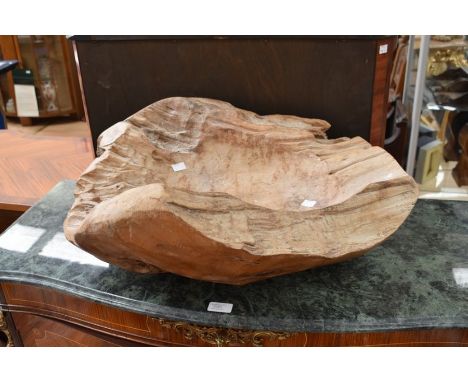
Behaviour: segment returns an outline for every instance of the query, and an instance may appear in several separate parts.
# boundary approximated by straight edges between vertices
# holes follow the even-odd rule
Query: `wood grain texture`
[[[0,35],[0,48],[3,60],[17,60],[21,63],[22,59],[17,53],[17,40],[11,35]],[[8,73],[1,75],[6,77],[7,81],[8,91],[8,96],[12,98],[16,106],[16,97],[14,89],[13,74],[11,70]],[[14,113],[4,111],[7,116],[16,116],[16,112]],[[8,101],[4,99],[4,102]]]
[[[258,331],[239,330],[235,328],[205,327],[184,322],[174,322],[122,310],[50,289],[31,285],[3,282],[2,286],[6,299],[6,304],[1,305],[2,309],[14,312],[13,317],[23,340],[26,346],[75,346],[77,341],[80,345],[93,346],[128,345],[177,346],[464,346],[468,345],[468,328],[417,329],[365,332],[324,332],[280,333],[266,330]]]
[[[24,211],[41,198],[57,183],[64,179],[76,179],[85,168],[94,158],[93,150],[90,139],[69,137],[65,138],[55,137],[30,136],[8,131],[0,131],[0,210]]]
[[[24,346],[29,347],[104,347],[127,346],[134,346],[137,344],[131,342],[107,336],[100,333],[90,331],[84,328],[68,323],[31,314],[23,313],[12,313],[13,318],[19,335],[21,336]]]
[[[359,255],[381,242],[395,231],[407,217],[417,199],[417,185],[385,150],[371,145],[359,137],[328,140],[325,134],[330,124],[321,120],[278,115],[264,116],[236,108],[225,102],[206,99],[177,97],[158,101],[104,132],[99,139],[98,157],[78,179],[75,193],[76,199],[64,223],[65,234],[70,241],[104,260],[137,272],[170,272],[197,279],[234,284],[244,284],[266,278],[332,263]],[[187,168],[182,171],[173,171],[171,165],[183,162]],[[313,201],[314,206],[302,206],[305,200]]]

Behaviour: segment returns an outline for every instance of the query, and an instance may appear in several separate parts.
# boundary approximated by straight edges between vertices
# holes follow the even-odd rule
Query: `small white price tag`
[[[227,313],[231,313],[233,306],[234,305],[230,303],[210,302],[208,306],[207,310],[213,312]]]
[[[384,45],[380,45],[379,48],[379,54],[384,54],[388,52],[388,44],[382,44]]]
[[[453,276],[457,285],[462,288],[468,288],[468,268],[452,268]]]
[[[311,208],[315,206],[316,202],[315,200],[309,200],[305,199],[301,204],[301,206],[308,208]]]
[[[176,172],[181,171],[186,169],[186,166],[184,162],[178,162],[180,163],[172,164],[171,166],[174,172]]]

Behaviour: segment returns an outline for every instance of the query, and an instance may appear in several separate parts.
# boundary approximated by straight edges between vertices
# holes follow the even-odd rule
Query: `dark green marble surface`
[[[0,248],[0,279],[45,286],[123,309],[174,320],[182,320],[203,325],[228,326],[237,328],[294,331],[334,331],[338,332],[373,331],[409,328],[454,327],[468,327],[468,285],[455,281],[453,268],[464,269],[468,276],[468,202],[419,200],[409,218],[392,237],[363,257],[334,265],[271,279],[240,287],[197,281],[170,274],[142,275],[124,271],[114,266],[102,267],[38,255],[41,250],[57,232],[63,231],[62,224],[73,199],[73,182],[67,181],[59,184],[40,202],[23,215],[15,224],[46,228],[46,232],[26,254]],[[233,303],[232,314],[206,312],[209,301]]]

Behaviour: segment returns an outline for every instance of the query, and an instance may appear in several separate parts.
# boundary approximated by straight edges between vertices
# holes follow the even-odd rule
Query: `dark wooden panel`
[[[22,215],[23,212],[19,211],[5,210],[0,207],[0,234]]]
[[[428,329],[401,330],[372,332],[326,333],[283,333],[265,330],[259,331],[240,330],[233,328],[206,327],[183,322],[175,322],[146,316],[141,314],[125,311],[46,288],[8,282],[2,282],[2,287],[7,301],[2,308],[18,313],[23,313],[20,318],[16,313],[14,319],[22,338],[32,327],[40,326],[39,331],[32,336],[28,334],[23,339],[27,345],[54,343],[61,341],[66,344],[70,332],[70,339],[81,344],[92,344],[96,347],[95,337],[113,344],[123,344],[122,339],[134,343],[163,346],[344,346],[453,346],[468,345],[468,328]],[[53,333],[64,333],[65,339],[59,340]],[[62,325],[69,325],[76,331],[71,331]],[[36,316],[47,317],[51,320],[41,320]]]
[[[67,40],[65,36],[50,36],[49,34],[48,39],[57,38],[61,47],[60,49],[63,57],[55,57],[56,65],[63,65],[67,79],[69,89],[58,86],[58,92],[68,91],[72,101],[72,105],[70,109],[49,112],[46,110],[40,110],[40,118],[75,115],[79,119],[83,119],[83,102],[78,81],[78,75],[73,53],[72,43]],[[19,62],[19,66],[24,68],[23,55],[21,49],[21,45],[18,40],[18,36],[12,35],[4,35],[0,37],[0,49],[4,59],[17,59]],[[14,99],[16,104],[12,72],[7,74],[9,93]],[[19,117],[20,121],[23,126],[31,126],[35,117]],[[14,112],[6,112],[7,116],[13,117],[17,117],[16,111]],[[37,67],[31,69],[37,72]],[[36,77],[36,82],[39,81]]]
[[[21,339],[17,333],[13,320],[10,313],[6,311],[0,311],[0,347],[11,346],[23,346]],[[0,285],[0,306],[6,306],[6,301],[3,292],[1,284]]]
[[[385,87],[385,66],[378,65],[378,76],[374,75],[376,52],[376,39],[293,38],[217,39],[212,38],[196,39],[164,39],[117,41],[75,41],[78,56],[85,101],[94,142],[99,134],[105,129],[151,103],[163,98],[174,96],[190,96],[214,98],[227,101],[238,107],[254,111],[260,114],[289,114],[327,119],[332,125],[328,136],[332,137],[360,135],[369,141],[370,137],[372,98],[375,91]],[[375,81],[384,81],[382,85],[377,86]]]
[[[17,53],[17,47],[15,44],[16,41],[13,35],[0,35],[0,43],[1,59],[6,60],[13,60],[17,59],[21,63],[21,59]],[[14,90],[14,86],[12,70],[7,73],[2,75],[7,77],[8,91],[8,96],[14,100],[14,104],[16,105],[16,98]],[[4,111],[8,116],[14,115],[17,113],[9,113]],[[6,107],[2,106],[3,110]],[[6,102],[5,98],[3,101]]]

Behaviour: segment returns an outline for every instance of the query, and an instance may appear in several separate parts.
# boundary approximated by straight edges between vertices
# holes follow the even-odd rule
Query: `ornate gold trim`
[[[465,47],[455,47],[457,48],[434,49],[430,50],[427,68],[427,74],[430,76],[437,76],[443,73],[448,69],[449,65],[453,65],[457,68],[468,67],[468,60],[465,55]]]
[[[253,331],[215,327],[207,327],[195,325],[184,322],[178,322],[168,321],[164,319],[158,319],[160,325],[165,328],[181,332],[186,340],[191,340],[197,337],[207,344],[215,345],[220,347],[229,345],[246,346],[250,345],[257,346],[263,346],[265,339],[276,340],[282,341],[290,337],[292,333],[283,332],[261,331]]]
[[[13,347],[14,345],[12,337],[8,329],[7,325],[6,320],[2,311],[0,311],[0,332],[4,333],[6,335],[7,339],[7,347]]]

